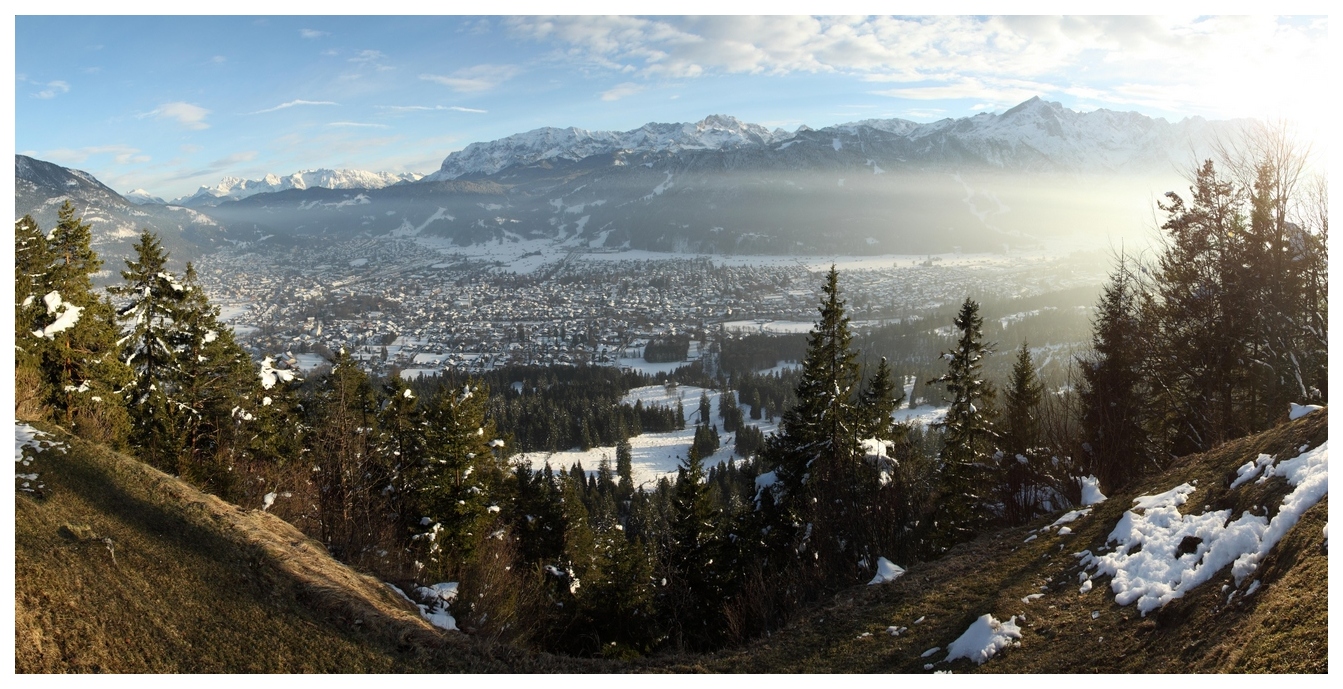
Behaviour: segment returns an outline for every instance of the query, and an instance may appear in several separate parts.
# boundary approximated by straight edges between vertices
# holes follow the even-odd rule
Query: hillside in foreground
[[[1115,554],[1123,549],[1107,541],[1125,516],[1153,553],[1162,547],[1161,535],[1181,532],[1160,527],[1181,524],[1190,535],[1174,539],[1178,564],[1195,576],[1194,562],[1206,563],[1244,547],[1246,510],[1271,522],[1299,492],[1282,477],[1292,458],[1308,454],[1314,461],[1313,491],[1327,491],[1327,411],[1319,411],[1277,428],[1177,461],[1173,467],[1071,519],[1057,514],[1026,526],[992,533],[957,547],[941,560],[917,565],[891,583],[853,588],[800,614],[787,628],[741,649],[667,663],[668,670],[724,672],[926,673],[930,672],[1055,673],[1327,672],[1328,618],[1327,494],[1309,508],[1257,565],[1237,583],[1233,565],[1220,567],[1209,579],[1143,616],[1140,600],[1118,605],[1112,578],[1084,565],[1077,553]],[[984,615],[993,616],[1003,648],[980,665],[963,658],[948,662],[948,649]],[[1186,493],[1179,518],[1150,499],[1144,511],[1134,498]],[[993,628],[981,623],[975,651],[993,642]],[[1159,580],[1155,558],[1142,573]],[[1267,466],[1278,466],[1277,475],[1261,482]],[[1156,598],[1162,587],[1148,582],[1147,595]],[[1186,483],[1193,491],[1172,491]],[[1015,623],[1019,639],[1007,633]]]
[[[15,583],[15,672],[213,673],[222,672],[323,673],[440,672],[584,672],[596,667],[581,660],[532,654],[457,633],[441,633],[422,619],[415,608],[381,582],[357,573],[331,558],[323,547],[277,517],[261,511],[245,510],[199,491],[140,462],[42,425],[50,434],[36,441],[47,447],[16,466]]]
[[[631,665],[536,654],[431,627],[388,587],[331,559],[321,546],[271,514],[234,507],[132,459],[68,436],[53,426],[27,464],[16,464],[16,672],[559,672],[625,671],[720,672],[1327,672],[1327,495],[1317,501],[1238,582],[1231,565],[1144,616],[1140,600],[1118,605],[1112,582],[1095,560],[1143,549],[1107,542],[1122,519],[1145,530],[1149,551],[1160,548],[1159,518],[1202,534],[1178,542],[1185,569],[1234,544],[1234,528],[1261,516],[1267,532],[1309,481],[1327,480],[1327,411],[1320,411],[1261,434],[1189,458],[1080,514],[1052,516],[1032,525],[990,533],[886,584],[855,587],[798,614],[788,627],[742,648],[701,656],[658,657]],[[1002,647],[982,664],[946,658],[960,636],[987,614],[995,624],[977,623]],[[1151,499],[1135,507],[1135,497],[1185,495],[1184,503],[1165,508]]]

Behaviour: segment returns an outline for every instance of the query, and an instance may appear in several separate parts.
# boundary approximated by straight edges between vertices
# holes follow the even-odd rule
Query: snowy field
[[[815,325],[815,322],[789,321],[773,321],[750,320],[746,321],[733,321],[725,322],[721,325],[725,331],[743,333],[802,334],[810,332]]]
[[[700,396],[706,389],[683,385],[672,388],[656,385],[632,389],[622,401],[631,404],[641,400],[645,406],[657,404],[674,408],[678,400],[682,402],[686,417],[687,429],[665,433],[647,433],[630,438],[634,485],[651,490],[661,476],[674,479],[678,467],[688,455],[693,440]],[[593,447],[587,451],[574,450],[559,452],[532,452],[519,455],[519,459],[528,462],[535,470],[549,461],[554,469],[567,468],[579,461],[590,475],[595,475],[601,459],[608,459],[614,472],[616,461],[615,446]],[[723,431],[719,415],[722,394],[713,390],[708,391],[711,403],[711,423],[719,425],[720,451],[703,460],[705,469],[729,460],[735,453],[735,434]],[[746,425],[756,426],[767,435],[777,430],[777,423],[749,419],[749,406],[742,406]]]
[[[671,387],[655,385],[633,389],[622,400],[629,405],[641,400],[645,407],[655,404],[674,408],[679,400],[685,410],[687,429],[665,433],[645,433],[630,439],[633,478],[636,485],[650,490],[662,476],[674,479],[678,467],[687,456],[694,438],[694,426],[698,419],[698,405],[703,388],[685,385]],[[601,459],[608,459],[614,472],[616,459],[614,446],[603,446],[584,451],[538,452],[523,453],[518,457],[537,470],[548,461],[554,469],[567,468],[579,461],[590,475],[595,475]],[[712,409],[710,422],[719,426],[720,451],[703,460],[705,470],[733,458],[735,451],[735,435],[722,430],[719,414],[722,394],[708,389]],[[943,418],[948,410],[924,405],[913,410],[899,409],[892,415],[896,421],[926,424]],[[766,436],[778,430],[778,418],[775,422],[749,419],[749,405],[738,405],[742,408],[745,424],[759,428]]]

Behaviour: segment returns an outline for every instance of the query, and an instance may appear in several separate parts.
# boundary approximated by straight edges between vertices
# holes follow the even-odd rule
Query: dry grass
[[[21,495],[16,500],[15,670],[19,672],[553,672],[591,671],[612,666],[530,653],[432,628],[385,585],[332,560],[321,546],[275,516],[233,506],[136,461],[44,427],[69,446],[69,452],[44,451],[27,471],[37,471],[47,486],[43,498]]]
[[[1004,651],[980,667],[966,660],[934,664],[935,671],[1010,673],[1111,672],[1327,672],[1327,559],[1321,531],[1328,518],[1327,498],[1309,510],[1227,605],[1227,596],[1235,586],[1229,568],[1186,596],[1143,618],[1134,606],[1116,606],[1106,578],[1100,578],[1089,593],[1079,594],[1077,560],[1071,553],[1099,547],[1134,496],[1164,491],[1184,481],[1199,481],[1186,510],[1232,509],[1234,515],[1254,504],[1277,504],[1288,489],[1279,481],[1232,493],[1227,489],[1237,467],[1263,452],[1286,459],[1304,444],[1315,446],[1327,438],[1327,412],[1319,412],[1275,430],[1182,460],[1173,469],[1097,506],[1091,515],[1072,523],[1073,535],[1044,534],[1024,544],[1030,530],[1051,522],[1048,518],[1029,526],[997,532],[958,547],[939,561],[917,565],[894,584],[856,587],[801,613],[788,628],[738,649],[702,657],[653,660],[644,667],[652,671],[925,673],[924,665],[946,656],[919,657],[928,649],[948,646],[978,617],[988,612],[1001,620],[1023,615],[1021,647]],[[892,625],[910,628],[897,638],[885,632]],[[1254,578],[1262,586],[1252,597],[1243,595]],[[1021,599],[1034,592],[1045,596],[1028,604]]]
[[[1260,591],[1227,603],[1223,585],[1235,586],[1228,571],[1144,619],[1133,606],[1117,607],[1104,578],[1086,595],[1078,591],[1076,551],[1098,548],[1135,495],[1155,493],[1197,478],[1199,488],[1186,508],[1240,509],[1279,501],[1286,488],[1276,482],[1230,493],[1227,489],[1237,467],[1262,452],[1287,458],[1302,444],[1317,445],[1327,437],[1327,411],[1195,457],[1098,506],[1065,537],[1051,532],[1025,544],[1029,531],[1052,520],[989,534],[933,562],[915,566],[893,585],[855,587],[796,615],[790,627],[737,649],[707,655],[652,658],[630,664],[603,660],[585,661],[527,653],[505,644],[433,630],[387,587],[331,559],[321,546],[275,516],[227,504],[129,458],[57,433],[71,451],[41,453],[32,468],[46,485],[45,497],[16,497],[16,670],[20,672],[622,672],[925,672],[923,651],[950,643],[981,614],[1024,616],[1022,646],[1004,651],[981,667],[964,660],[934,666],[956,672],[1327,672],[1327,559],[1320,532],[1327,520],[1327,498],[1311,509],[1259,567]],[[910,628],[897,638],[885,633],[891,624]],[[1034,592],[1046,594],[1028,605],[1020,599]]]

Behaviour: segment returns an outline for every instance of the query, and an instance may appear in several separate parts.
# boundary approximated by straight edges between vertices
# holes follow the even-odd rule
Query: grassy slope
[[[1228,568],[1186,596],[1142,618],[1134,606],[1116,606],[1106,578],[1099,579],[1090,593],[1079,594],[1076,552],[1100,547],[1134,496],[1163,492],[1185,481],[1198,481],[1184,512],[1231,508],[1234,516],[1254,505],[1278,505],[1288,489],[1280,479],[1258,487],[1252,483],[1231,494],[1227,489],[1237,467],[1264,452],[1283,459],[1295,456],[1300,445],[1316,446],[1327,438],[1327,412],[1318,412],[1290,424],[1181,461],[1165,473],[1097,506],[1091,515],[1072,523],[1073,535],[1044,532],[1033,542],[1024,543],[1031,530],[1052,522],[1052,517],[1028,526],[993,533],[954,549],[946,558],[913,567],[892,585],[856,587],[802,613],[789,627],[744,648],[702,657],[654,661],[649,669],[724,672],[926,672],[924,664],[945,657],[945,651],[922,659],[923,651],[952,642],[978,617],[989,612],[1001,620],[1024,615],[1021,644],[977,667],[967,660],[935,664],[934,669],[961,672],[1327,672],[1327,560],[1321,531],[1328,518],[1328,497],[1309,510],[1240,588],[1241,592],[1228,606],[1225,600],[1235,585]],[[1261,579],[1261,588],[1249,598],[1243,595],[1253,579]],[[892,624],[910,629],[897,638],[885,633]],[[1021,598],[1041,592],[1045,596],[1027,604]]]
[[[273,515],[239,509],[129,458],[44,427],[68,445],[68,452],[45,451],[24,472],[37,471],[46,485],[45,498],[21,494],[16,499],[15,568],[16,672],[350,672],[453,671],[501,672],[588,671],[611,665],[529,654],[430,627],[387,587],[332,560],[321,546]]]
[[[320,546],[270,514],[240,510],[129,458],[57,433],[70,450],[41,452],[32,468],[47,486],[45,498],[16,497],[16,670],[20,672],[171,672],[622,671],[630,666],[530,654],[431,628],[384,586],[333,561]],[[1188,509],[1233,508],[1234,515],[1254,504],[1277,504],[1287,489],[1278,482],[1228,495],[1235,468],[1264,451],[1285,459],[1303,444],[1316,445],[1327,437],[1327,413],[1321,412],[1280,428],[1191,458],[1124,495],[1116,495],[1076,522],[1069,537],[1050,532],[1023,544],[1033,525],[998,532],[958,547],[940,561],[915,566],[895,584],[851,589],[800,614],[791,627],[741,649],[698,657],[649,659],[634,669],[736,672],[924,672],[922,651],[951,642],[977,617],[988,612],[1001,619],[1024,614],[1022,647],[1008,650],[978,668],[965,659],[935,667],[960,672],[1161,672],[1228,671],[1314,672],[1327,670],[1327,560],[1320,531],[1327,519],[1327,498],[1311,509],[1259,567],[1260,591],[1227,604],[1222,584],[1233,584],[1229,571],[1146,618],[1114,603],[1105,580],[1079,595],[1075,552],[1100,545],[1133,496],[1161,492],[1187,480],[1199,479]],[[910,627],[898,638],[885,633],[890,624]],[[1046,596],[1027,605],[1020,598],[1040,591]]]

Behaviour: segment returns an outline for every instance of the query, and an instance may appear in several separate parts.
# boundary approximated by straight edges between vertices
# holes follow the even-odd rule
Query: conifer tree
[[[212,487],[223,495],[229,495],[234,478],[233,461],[244,449],[246,436],[240,431],[234,410],[262,390],[251,359],[236,342],[232,328],[220,322],[218,307],[209,302],[192,263],[188,262],[182,284],[183,292],[172,315],[173,327],[173,346],[177,355],[177,365],[174,370],[180,428],[181,448],[177,470],[198,485]],[[271,396],[262,396],[261,405],[270,406],[265,401]]]
[[[177,472],[178,452],[184,443],[179,415],[185,403],[178,395],[184,371],[179,357],[178,316],[185,289],[166,268],[168,256],[157,237],[146,230],[133,247],[135,257],[126,259],[127,269],[121,272],[124,284],[110,287],[107,291],[127,301],[117,311],[124,335],[122,339],[122,358],[133,374],[132,384],[125,389],[126,406],[132,421],[130,440],[143,460],[165,471]]]
[[[419,407],[419,399],[403,379],[396,375],[385,384],[386,401],[378,417],[379,440],[377,452],[385,467],[389,482],[389,501],[392,512],[407,531],[417,526],[421,516],[414,514],[414,485],[428,460],[426,429],[423,410]]]
[[[431,408],[427,410],[426,463],[419,485],[422,516],[429,519],[435,535],[434,543],[444,551],[447,563],[467,561],[472,557],[492,519],[492,511],[500,510],[495,492],[502,488],[504,470],[490,446],[496,439],[494,424],[487,418],[488,390],[477,381],[469,381],[459,388],[447,386],[440,390]]]
[[[864,418],[863,437],[874,438],[886,442],[890,442],[896,440],[896,428],[892,415],[904,398],[903,390],[898,388],[893,381],[891,371],[886,358],[882,356],[877,369],[862,392],[860,405]]]
[[[42,297],[49,292],[48,281],[52,265],[52,259],[45,234],[29,215],[15,221],[15,380],[16,412],[21,419],[43,418],[48,411],[45,406],[50,396],[39,369],[41,358],[41,342],[32,336],[38,319],[45,313]]]
[[[380,530],[382,510],[378,509],[375,501],[383,486],[373,472],[371,431],[376,413],[374,394],[367,377],[346,351],[342,348],[329,374],[321,380],[311,404],[308,442],[314,464],[312,477],[317,486],[321,539],[334,554],[347,561],[359,557],[363,546],[369,543],[369,534]]]
[[[1043,396],[1043,388],[1040,382],[1026,342],[1023,342],[1018,352],[1004,397],[1004,415],[1002,437],[1002,446],[1009,459],[1018,455],[1029,456],[1041,443],[1040,413]]]
[[[990,415],[993,390],[982,377],[983,359],[993,348],[982,341],[982,321],[977,303],[967,297],[954,321],[959,334],[955,348],[942,356],[948,361],[947,373],[928,384],[943,383],[953,397],[946,417],[936,425],[944,430],[944,445],[940,455],[942,496],[935,511],[935,539],[943,548],[973,538],[994,518],[992,493],[997,484],[998,466],[992,455],[992,445],[996,437]]]
[[[1148,359],[1143,334],[1148,327],[1141,320],[1139,288],[1126,260],[1122,258],[1103,291],[1093,329],[1091,352],[1080,361],[1081,377],[1079,395],[1084,443],[1082,448],[1090,470],[1100,479],[1103,490],[1111,491],[1121,488],[1134,479],[1160,467],[1151,454],[1145,422],[1148,418],[1147,401],[1150,397],[1145,379],[1144,361]]]
[[[701,648],[711,645],[716,638],[720,625],[717,618],[721,603],[721,591],[712,565],[716,549],[715,518],[717,511],[710,497],[699,451],[692,445],[684,462],[680,465],[671,498],[672,516],[669,550],[674,575],[669,594],[673,629],[679,633],[684,644]]]
[[[74,206],[68,201],[58,210],[58,223],[47,238],[51,266],[41,288],[50,290],[31,303],[32,310],[23,315],[32,328],[17,344],[33,354],[41,374],[42,385],[49,395],[47,401],[57,420],[84,437],[120,447],[130,426],[118,392],[130,381],[129,371],[120,360],[114,312],[110,301],[95,296],[91,276],[100,269],[102,262],[91,248],[91,227],[76,216]]]
[[[622,502],[630,501],[635,489],[632,476],[632,449],[628,439],[622,439],[616,446],[616,470],[619,481],[617,487],[618,500]]]

